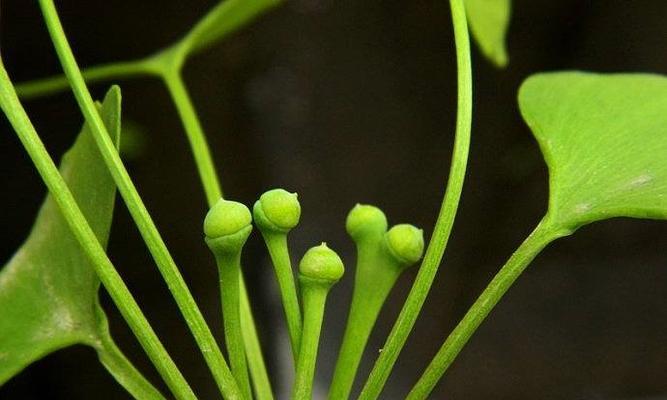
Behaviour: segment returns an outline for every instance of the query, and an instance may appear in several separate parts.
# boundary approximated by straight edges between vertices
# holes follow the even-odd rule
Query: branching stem
[[[135,399],[142,400],[165,400],[165,398],[134,366],[125,356],[109,335],[101,337],[99,343],[95,346],[98,354],[99,360],[107,370]]]
[[[111,79],[118,79],[145,76],[152,73],[143,60],[135,60],[137,61],[117,62],[95,66],[85,69],[83,72],[84,79],[90,84]],[[16,89],[19,96],[24,99],[28,99],[56,94],[69,88],[69,82],[66,76],[61,75],[31,81],[17,84]]]
[[[437,383],[444,374],[473,334],[506,292],[536,256],[550,243],[560,237],[567,235],[569,231],[556,229],[549,224],[545,218],[512,255],[471,307],[443,344],[419,380],[408,395],[407,399],[412,400],[426,399]]]

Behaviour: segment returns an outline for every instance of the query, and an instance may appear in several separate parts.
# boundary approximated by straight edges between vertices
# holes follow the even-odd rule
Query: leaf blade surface
[[[48,195],[38,214],[30,234],[22,246],[0,272],[0,385],[34,361],[56,350],[78,343],[86,344],[101,349],[101,338],[109,339],[106,317],[98,302],[99,279],[52,198]],[[111,225],[116,187],[106,168],[88,128],[85,125],[74,144],[62,159],[60,171],[101,244],[106,246]],[[100,108],[102,117],[117,146],[120,138],[120,92],[116,87],[109,92]]]
[[[573,229],[595,221],[616,217],[667,219],[667,78],[653,74],[600,74],[581,72],[555,72],[533,75],[524,82],[519,92],[519,104],[522,115],[536,137],[548,166],[550,184],[549,215],[559,224]]]

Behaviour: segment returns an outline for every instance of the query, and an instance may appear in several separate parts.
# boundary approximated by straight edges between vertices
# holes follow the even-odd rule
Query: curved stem
[[[403,307],[360,395],[360,399],[366,400],[377,399],[408,336],[415,322],[432,284],[439,266],[450,235],[460,198],[465,175],[470,141],[472,110],[472,77],[470,55],[470,43],[463,0],[450,0],[457,58],[458,84],[458,95],[456,133],[451,166],[446,190],[441,208],[419,272]]]
[[[148,68],[144,60],[132,60],[134,61],[117,62],[89,67],[82,71],[83,76],[87,83],[92,83],[114,79],[118,79],[149,75],[153,74],[152,69]],[[24,99],[29,99],[58,93],[69,89],[69,81],[65,75],[58,75],[41,79],[20,83],[16,85],[16,90],[19,96]]]
[[[165,400],[165,398],[134,366],[125,356],[108,335],[101,337],[96,347],[98,355],[100,361],[107,370],[135,399],[142,400]]]
[[[0,59],[0,106],[6,115],[58,206],[73,233],[92,263],[99,278],[146,353],[174,395],[179,399],[192,400],[196,398],[189,386],[160,341],[100,244],[73,196],[48,153],[18,99]]]
[[[99,149],[139,230],[192,333],[216,381],[220,390],[227,399],[237,399],[243,397],[216,342],[198,307],[157,229],[120,158],[96,109],[92,98],[86,86],[67,40],[52,0],[39,0],[47,26],[65,73],[68,77],[72,86],[76,100],[90,127]]]
[[[570,233],[561,230],[555,229],[547,223],[545,218],[512,255],[471,307],[443,344],[419,380],[410,392],[407,399],[413,400],[426,399],[432,390],[473,334],[506,292],[536,256],[552,241]]]
[[[184,85],[182,78],[179,71],[175,71],[167,73],[163,77],[165,83],[175,105],[184,127],[206,195],[208,204],[213,204],[222,197],[222,192],[218,177],[216,173],[209,147],[204,134],[193,104],[188,92]]]
[[[180,114],[188,136],[209,205],[212,206],[222,195],[220,184],[214,169],[207,143],[189,96],[180,76],[180,71],[189,50],[198,51],[209,45],[213,40],[206,39],[201,45],[192,46],[194,34],[189,34],[187,39],[182,40],[164,51],[143,59],[95,66],[83,70],[83,77],[90,82],[94,82],[118,78],[127,78],[148,75],[160,76],[167,86]],[[244,282],[241,282],[241,323],[245,332],[244,339],[254,384],[259,399],[272,399],[271,387],[248,297]],[[281,0],[264,0],[251,5],[244,2],[245,9],[227,5],[218,7],[204,17],[210,19],[209,14],[219,17],[229,14],[234,17],[222,29],[218,28],[214,35],[216,41],[234,32],[255,17],[272,6],[279,4]],[[20,95],[29,98],[52,94],[66,89],[69,85],[67,76],[62,75],[24,83],[17,85]],[[179,57],[170,57],[166,52],[173,48]],[[206,22],[199,28],[203,30],[211,22]]]

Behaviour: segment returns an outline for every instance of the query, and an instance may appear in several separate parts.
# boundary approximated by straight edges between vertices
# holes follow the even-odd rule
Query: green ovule
[[[349,213],[346,220],[346,230],[352,239],[357,243],[371,241],[381,236],[386,232],[388,225],[385,214],[377,207],[370,205],[357,204]]]
[[[410,224],[402,224],[392,227],[386,236],[386,247],[394,257],[396,262],[403,266],[408,266],[414,264],[421,259],[424,249],[423,231]]]
[[[387,232],[387,220],[384,214],[379,208],[369,205],[356,205],[347,216],[346,227],[348,233],[356,243],[357,251],[357,263],[353,296],[343,341],[337,362],[329,394],[329,399],[348,399],[353,385],[355,376],[369,337],[382,307],[387,297],[401,273],[408,267],[415,264],[422,256],[424,248],[423,231],[409,224],[396,225]]]
[[[297,225],[300,219],[301,209],[298,199],[297,193],[291,193],[283,189],[273,189],[264,193],[254,205],[253,212],[256,224],[263,230],[287,233]]]
[[[569,71],[537,74],[527,79],[521,86],[518,99],[521,113],[539,143],[549,169],[549,220],[554,225],[573,230],[591,222],[616,217],[667,219],[667,164],[664,159],[667,151],[667,77],[653,74],[603,74]]]
[[[323,243],[319,246],[312,248],[305,253],[299,265],[299,277],[303,299],[303,329],[297,363],[295,381],[292,400],[312,400],[312,389],[320,334],[327,295],[330,289],[344,274],[343,262],[337,254]]]
[[[295,282],[287,242],[287,234],[299,223],[301,208],[296,193],[291,193],[282,189],[274,189],[264,193],[253,207],[254,220],[264,239],[272,261],[279,286],[288,327],[294,360],[296,361],[299,347],[302,326],[301,315]]]
[[[244,205],[237,202],[220,199],[209,211],[204,222],[205,241],[215,256],[219,274],[225,338],[232,372],[246,400],[251,398],[251,392],[240,318],[240,301],[241,257],[242,249],[252,229],[250,210]]]

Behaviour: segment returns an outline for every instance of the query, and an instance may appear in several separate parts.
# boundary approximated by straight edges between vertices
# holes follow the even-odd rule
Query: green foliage
[[[183,41],[189,52],[197,52],[203,50],[241,27],[246,25],[264,11],[280,4],[283,0],[255,0],[251,1],[243,0],[226,0],[221,2],[196,24],[185,37]]]
[[[667,166],[664,155],[667,151],[667,79],[661,76],[646,74],[599,74],[580,72],[554,72],[534,75],[525,81],[519,92],[519,105],[523,116],[535,135],[549,167],[550,187],[549,209],[546,216],[503,266],[445,341],[406,399],[421,400],[426,398],[484,319],[534,258],[552,241],[570,234],[580,226],[599,220],[616,217],[624,217],[667,219]]]
[[[95,270],[170,388],[180,399],[195,397],[146,322],[135,316],[142,314],[119,278],[112,276],[113,267],[90,231],[74,236],[88,220],[99,242],[106,246],[113,212],[116,183],[195,338],[225,398],[252,399],[250,375],[257,399],[273,399],[241,271],[241,250],[252,229],[250,212],[245,205],[221,199],[222,192],[203,131],[180,73],[188,57],[227,36],[282,0],[227,0],[219,3],[174,45],[143,59],[94,67],[81,75],[51,0],[40,0],[49,31],[68,78],[57,77],[23,86],[24,95],[38,95],[58,91],[71,85],[81,108],[93,129],[85,128],[62,162],[61,171],[83,213],[64,219],[77,209],[75,200],[56,202],[48,196],[27,241],[0,274],[0,385],[36,359],[77,342],[96,348],[102,362],[136,399],[159,399],[163,398],[128,362],[110,338],[106,317],[98,302],[99,281]],[[512,255],[449,336],[407,398],[413,400],[425,399],[485,318],[538,253],[551,242],[591,222],[614,217],[667,219],[667,84],[667,78],[648,74],[598,74],[575,72],[537,74],[523,83],[519,95],[520,111],[536,137],[549,167],[550,197],[547,215]],[[101,106],[101,121],[83,79],[91,81],[148,74],[160,77],[166,85],[184,125],[211,211],[204,222],[205,239],[215,256],[219,271],[225,336],[231,371],[116,151],[120,134],[120,93],[113,88]],[[450,0],[456,46],[459,89],[456,136],[447,189],[416,281],[359,397],[363,400],[377,399],[415,322],[440,265],[456,215],[466,170],[472,113],[472,80],[468,30],[486,57],[499,67],[507,65],[506,35],[511,14],[511,0]],[[343,261],[324,244],[308,250],[299,264],[300,306],[287,243],[287,233],[298,224],[302,211],[296,195],[278,188],[262,195],[253,208],[255,220],[271,255],[285,308],[296,369],[292,399],[311,399],[320,334],[328,289],[344,275]],[[385,299],[402,271],[420,260],[425,249],[422,230],[403,223],[388,230],[385,214],[376,207],[357,205],[349,214],[345,227],[357,246],[358,253],[353,298],[346,331],[329,397],[348,398],[367,340]],[[37,133],[16,131],[48,185],[43,160],[51,162],[51,180],[60,177],[38,138]],[[21,109],[8,77],[4,77],[4,110],[10,118]],[[68,189],[61,181],[48,187],[58,200]],[[35,131],[24,112],[12,125]],[[91,243],[98,247],[98,253],[88,249]]]
[[[549,215],[551,223],[564,228],[573,229],[594,221],[615,217],[626,217],[667,219],[667,164],[664,159],[667,151],[667,78],[649,74],[600,74],[577,72],[558,72],[534,75],[525,81],[519,92],[519,103],[522,114],[538,141],[549,168],[550,185]]]
[[[502,67],[506,66],[508,62],[508,57],[506,47],[506,35],[510,20],[511,8],[511,4],[510,0],[465,0],[466,11],[470,29],[483,54],[497,66]]]
[[[78,343],[82,343],[99,349],[109,337],[106,317],[98,302],[99,280],[87,257],[76,240],[51,196],[47,196],[27,240],[0,273],[0,385],[32,362],[63,347]],[[85,126],[73,146],[63,157],[60,170],[100,242],[104,245],[108,239],[112,218],[115,195],[115,185],[102,160],[89,129]],[[101,107],[102,116],[117,145],[120,137],[120,97],[118,91],[111,91]]]

